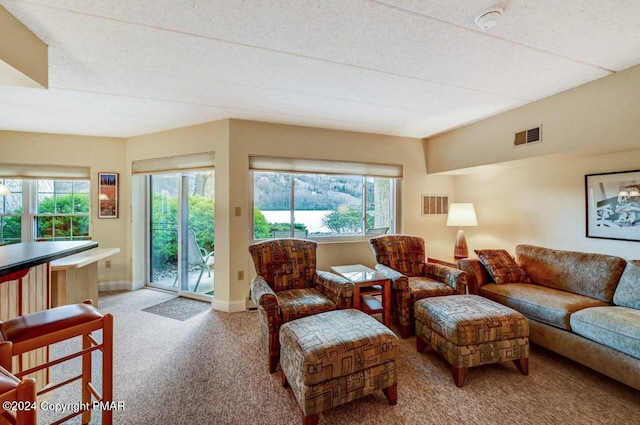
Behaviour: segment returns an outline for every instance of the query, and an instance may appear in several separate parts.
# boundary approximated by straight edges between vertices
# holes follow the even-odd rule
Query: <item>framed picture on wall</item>
[[[118,218],[118,173],[99,173],[98,205],[99,207],[98,218]]]
[[[586,237],[636,241],[640,241],[640,170],[585,175],[586,203]]]

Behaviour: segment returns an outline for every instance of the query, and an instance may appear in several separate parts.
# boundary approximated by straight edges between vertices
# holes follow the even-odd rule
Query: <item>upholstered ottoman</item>
[[[281,326],[279,338],[281,346],[280,362],[283,386],[289,384],[296,399],[301,407],[304,424],[317,424],[321,412],[382,389],[391,405],[395,405],[397,400],[397,356],[399,341],[393,332],[374,318],[358,310],[348,309],[325,312],[288,322]]]
[[[463,386],[469,367],[512,360],[522,374],[528,375],[529,337],[529,323],[527,318],[517,311],[491,300],[475,295],[450,295],[423,299],[416,302],[414,306],[416,325],[416,348],[420,353],[428,345],[446,359],[450,365],[455,384],[459,387]]]

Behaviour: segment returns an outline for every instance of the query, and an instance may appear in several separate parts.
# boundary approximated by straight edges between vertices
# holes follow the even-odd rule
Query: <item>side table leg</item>
[[[391,327],[391,281],[389,280],[383,285],[383,321],[386,327]]]
[[[360,287],[359,289],[358,283],[354,285],[353,296],[353,305],[355,309],[360,310],[361,310]]]

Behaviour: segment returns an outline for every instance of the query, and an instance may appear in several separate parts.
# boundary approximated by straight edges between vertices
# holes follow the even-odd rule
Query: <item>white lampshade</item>
[[[452,203],[449,207],[449,211],[446,224],[448,226],[464,227],[471,226],[478,226],[478,222],[476,216],[474,207],[472,203]]]
[[[0,196],[12,195],[11,194],[11,192],[7,186],[1,183],[0,184]]]

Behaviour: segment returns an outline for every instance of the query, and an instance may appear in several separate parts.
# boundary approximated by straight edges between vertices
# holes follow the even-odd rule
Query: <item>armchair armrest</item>
[[[251,282],[250,290],[251,294],[251,298],[255,305],[261,307],[265,310],[278,310],[279,306],[277,297],[275,291],[271,288],[263,277],[258,275]]]
[[[470,294],[478,294],[480,287],[494,281],[478,258],[466,258],[458,261],[458,267],[468,274],[468,285]]]
[[[435,263],[430,263],[428,262],[424,264],[423,271],[423,275],[430,277],[450,286],[454,289],[456,294],[465,294],[468,278],[467,273],[459,269]]]
[[[317,270],[314,279],[314,284],[320,291],[334,302],[335,302],[339,309],[348,308],[352,306],[353,291],[354,287],[352,282],[341,276],[329,272]]]
[[[392,286],[392,291],[403,292],[409,292],[409,288],[408,277],[397,271],[385,265],[381,264],[376,264],[375,269],[381,274],[385,276],[391,280]]]

